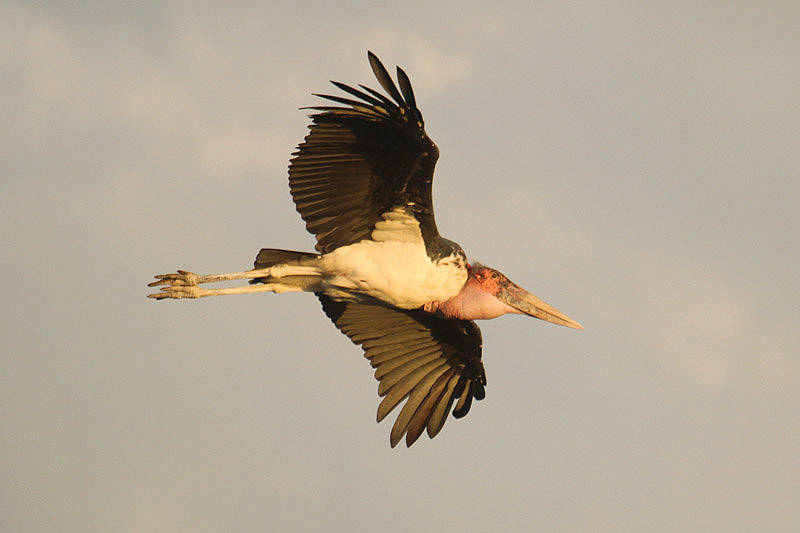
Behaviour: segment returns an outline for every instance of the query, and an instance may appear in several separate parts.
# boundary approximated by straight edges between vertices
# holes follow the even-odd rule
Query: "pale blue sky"
[[[800,334],[798,330],[800,234],[800,5],[796,2],[520,2],[503,4],[406,2],[385,8],[368,1],[342,8],[327,2],[271,3],[62,3],[0,2],[1,272],[0,347],[0,530],[5,531],[736,531],[800,530]],[[375,85],[366,58],[367,48],[409,72],[429,133],[442,150],[434,189],[441,234],[462,244],[471,258],[493,266],[586,326],[579,332],[516,316],[482,323],[488,396],[463,420],[450,419],[436,440],[421,439],[412,449],[389,449],[390,420],[376,426],[377,385],[361,351],[335,330],[311,295],[256,295],[156,303],[145,298],[150,276],[182,267],[206,274],[248,268],[261,246],[310,249],[314,246],[291,202],[286,182],[288,156],[304,135],[312,92],[331,92],[327,79]]]

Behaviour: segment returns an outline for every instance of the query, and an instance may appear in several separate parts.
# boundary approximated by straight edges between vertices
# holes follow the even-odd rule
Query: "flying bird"
[[[260,250],[250,271],[203,276],[184,270],[156,276],[149,286],[162,288],[148,297],[160,300],[261,292],[307,291],[316,294],[324,311],[338,329],[363,349],[379,383],[378,423],[405,400],[389,436],[392,448],[404,437],[410,447],[425,430],[431,439],[440,432],[452,407],[455,419],[467,415],[473,400],[484,399],[486,379],[482,358],[482,336],[475,319],[491,319],[507,313],[523,314],[568,327],[582,329],[581,325],[509,280],[499,271],[469,260],[461,246],[440,236],[434,218],[431,180],[440,151],[428,135],[407,74],[397,67],[397,86],[379,59],[370,51],[367,55],[374,75],[386,94],[360,84],[358,89],[338,82],[331,82],[347,96],[314,94],[336,105],[314,106],[308,133],[289,162],[289,185],[293,201],[309,232],[316,236],[316,253],[267,248]],[[250,285],[221,288],[200,288],[200,284],[248,279]]]

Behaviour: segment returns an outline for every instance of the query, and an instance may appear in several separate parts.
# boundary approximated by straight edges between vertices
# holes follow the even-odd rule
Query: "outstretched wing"
[[[397,68],[399,91],[383,65],[375,55],[368,51],[368,57],[375,76],[389,97],[362,85],[360,90],[335,81],[331,83],[354,98],[315,94],[345,107],[326,106],[312,107],[319,112],[311,115],[310,131],[293,155],[289,168],[289,183],[294,202],[309,231],[317,237],[316,250],[322,253],[369,238],[375,223],[381,220],[381,215],[395,207],[402,206],[411,211],[420,224],[425,242],[431,242],[438,234],[434,220],[431,191],[434,167],[438,157],[438,149],[424,131],[424,123],[407,76],[401,68]]]
[[[486,379],[481,359],[482,342],[480,330],[474,321],[446,319],[415,310],[405,310],[370,304],[336,301],[324,295],[318,295],[325,312],[338,328],[355,343],[362,346],[379,382],[378,394],[384,397],[378,408],[377,417],[378,423],[401,402],[407,399],[391,430],[390,441],[392,448],[406,435],[406,446],[411,446],[426,428],[430,438],[436,436],[443,426],[453,402],[457,400],[453,415],[457,418],[465,417],[473,401],[484,399]]]

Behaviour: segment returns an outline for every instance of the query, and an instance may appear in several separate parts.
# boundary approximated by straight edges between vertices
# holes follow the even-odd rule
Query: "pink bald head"
[[[444,302],[433,302],[424,306],[427,311],[436,311],[448,317],[467,320],[495,318],[508,313],[525,314],[554,323],[582,330],[582,326],[514,283],[497,270],[476,263],[469,266],[469,275],[467,281],[458,295]]]

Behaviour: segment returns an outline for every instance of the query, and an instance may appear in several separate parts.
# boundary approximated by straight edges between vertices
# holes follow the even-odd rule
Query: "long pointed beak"
[[[583,329],[582,325],[571,319],[542,300],[513,283],[509,281],[507,285],[501,288],[496,297],[515,309],[520,313],[524,314],[559,325],[577,329]]]

